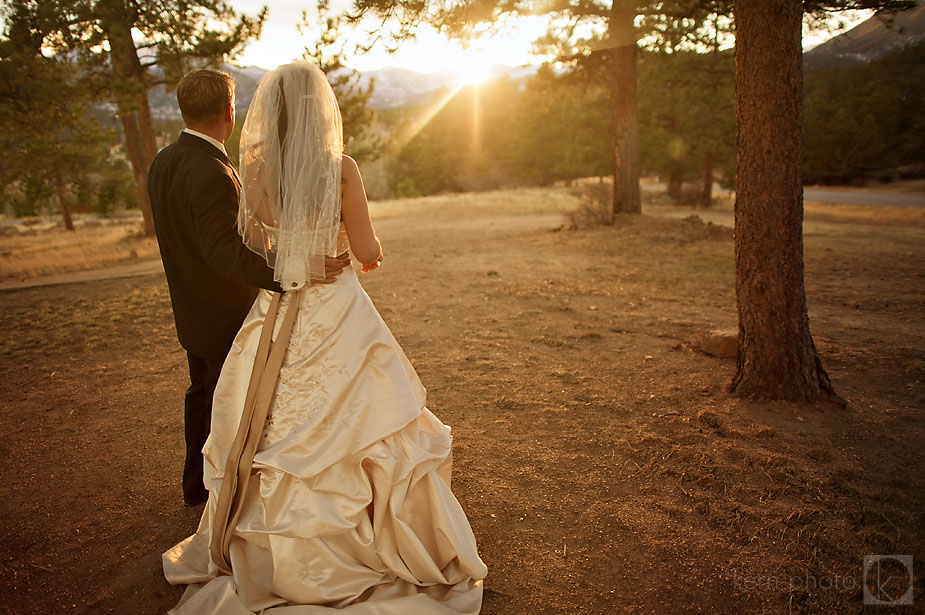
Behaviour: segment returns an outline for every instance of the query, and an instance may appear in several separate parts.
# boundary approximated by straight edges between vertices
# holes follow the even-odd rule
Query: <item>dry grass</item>
[[[141,237],[139,217],[117,219],[78,218],[76,232],[65,231],[56,218],[29,220],[0,226],[0,281],[23,280],[102,268],[159,258],[156,239]],[[546,214],[553,216],[564,215],[571,229],[586,229],[610,223],[606,200],[610,197],[611,183],[591,178],[575,182],[571,190],[532,188],[475,193],[438,195],[414,199],[394,199],[373,202],[376,218],[428,216],[437,208],[450,218],[503,211],[507,216]],[[806,222],[870,224],[887,226],[925,227],[925,208],[889,206],[840,205],[807,201],[805,205]],[[644,209],[648,212],[676,217],[696,215],[707,222],[732,226],[733,198],[718,194],[711,208],[676,207],[666,194],[643,192]],[[925,189],[925,181],[908,181],[884,186],[895,192],[918,192]]]
[[[31,225],[18,225],[15,229],[8,225],[0,237],[0,281],[29,279],[52,275],[97,269],[117,265],[158,258],[158,250],[155,238],[144,238],[140,233],[140,220],[135,218],[107,220],[78,221],[77,230],[70,232],[52,223],[40,221]]]
[[[562,190],[538,188],[511,189],[457,194],[443,194],[410,199],[392,199],[371,202],[370,209],[375,219],[422,217],[433,218],[434,211],[439,211],[441,218],[452,219],[457,222],[462,218],[492,215],[517,216],[527,214],[560,214],[572,210],[575,206],[574,198]]]
[[[828,189],[835,190],[846,190],[862,192],[888,192],[910,194],[921,193],[925,193],[925,179],[913,179],[909,180],[903,180],[885,183],[873,182],[864,186],[806,186],[809,188]]]
[[[808,201],[804,205],[804,215],[806,220],[827,221],[846,223],[925,227],[925,208],[921,207],[886,206],[866,206],[823,203]]]
[[[46,276],[93,270],[159,258],[156,239],[142,237],[140,230],[140,218],[133,217],[111,220],[77,220],[77,231],[67,232],[55,218],[30,220],[0,227],[0,281],[28,280]],[[538,201],[544,204],[541,211],[555,216],[573,207],[573,201],[567,194],[536,189],[520,189],[491,192],[432,196],[415,199],[396,199],[373,202],[376,218],[428,216],[435,208],[451,216],[477,215],[501,210],[512,216],[538,212],[536,205]]]
[[[812,231],[817,224],[854,225],[872,225],[878,227],[896,227],[925,228],[925,208],[920,207],[840,204],[806,201],[804,205],[805,231]],[[668,195],[663,193],[643,193],[643,205],[648,211],[662,215],[677,217],[696,215],[707,221],[732,227],[734,223],[734,197],[727,195],[715,196],[711,208],[676,206]]]

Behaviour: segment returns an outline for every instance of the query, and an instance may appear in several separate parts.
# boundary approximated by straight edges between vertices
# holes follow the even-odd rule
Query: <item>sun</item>
[[[421,72],[445,71],[455,73],[461,86],[479,84],[490,77],[494,68],[503,61],[504,55],[497,49],[486,47],[483,41],[469,41],[449,40],[437,33],[419,34],[415,41],[417,57],[412,69]]]
[[[467,85],[477,85],[484,82],[490,77],[495,66],[495,62],[484,53],[474,52],[466,55],[453,67],[453,71],[457,74],[462,84]]]

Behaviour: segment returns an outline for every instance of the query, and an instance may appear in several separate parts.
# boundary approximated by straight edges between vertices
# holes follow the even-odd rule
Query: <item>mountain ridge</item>
[[[826,66],[837,65],[866,64],[884,57],[908,47],[925,42],[925,7],[917,7],[893,14],[885,15],[876,14],[853,28],[828,40],[804,54],[804,65],[810,69]]]
[[[400,67],[386,67],[376,70],[360,72],[360,84],[365,87],[371,79],[376,80],[370,103],[372,108],[381,110],[423,103],[429,100],[434,92],[442,88],[456,88],[462,82],[457,74],[449,69],[427,73],[418,72]],[[243,117],[255,92],[260,79],[270,70],[254,66],[241,67],[226,63],[221,67],[235,78],[236,110]],[[179,119],[180,114],[174,93],[168,92],[164,86],[156,86],[149,91],[149,102],[154,119]],[[508,77],[518,81],[536,73],[537,66],[511,67],[498,64],[492,70],[490,79]]]

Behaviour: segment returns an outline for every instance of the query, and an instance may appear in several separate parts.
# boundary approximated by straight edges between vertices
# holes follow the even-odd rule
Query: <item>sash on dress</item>
[[[300,302],[301,290],[288,293],[290,300],[280,329],[274,341],[273,334],[282,293],[274,293],[265,318],[245,399],[244,410],[226,464],[211,530],[210,547],[211,560],[226,574],[232,574],[230,552],[230,542],[242,508],[253,461],[274,394],[279,374]]]

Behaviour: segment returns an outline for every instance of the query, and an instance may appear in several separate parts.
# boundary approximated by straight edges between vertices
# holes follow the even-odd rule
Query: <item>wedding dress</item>
[[[210,558],[210,536],[226,460],[241,418],[258,341],[273,293],[262,291],[238,333],[223,369],[215,392],[211,433],[203,450],[205,483],[211,492],[196,533],[163,554],[164,575],[171,584],[190,584],[172,615],[318,615],[339,612],[350,615],[478,614],[486,572],[465,513],[450,490],[451,432],[425,406],[425,391],[410,363],[361,286],[355,272],[348,267],[332,284],[311,286],[282,296],[279,313],[298,308],[267,420],[262,431],[237,522],[231,530],[230,553],[231,575],[224,574]],[[346,249],[346,233],[341,229],[338,241]]]

